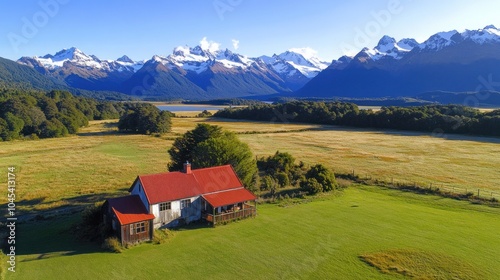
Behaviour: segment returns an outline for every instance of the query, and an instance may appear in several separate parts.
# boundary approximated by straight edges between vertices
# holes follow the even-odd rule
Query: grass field
[[[409,132],[377,131],[302,124],[285,124],[214,120],[194,118],[173,118],[173,132],[161,137],[120,134],[116,132],[116,123],[107,121],[91,122],[89,127],[82,129],[78,136],[30,141],[0,142],[0,170],[5,170],[9,166],[17,166],[17,192],[20,211],[51,209],[102,200],[110,196],[124,194],[137,175],[165,171],[169,159],[167,151],[175,138],[202,122],[220,125],[226,129],[240,133],[252,132],[258,134],[239,134],[240,139],[249,144],[255,156],[268,156],[276,151],[289,152],[298,160],[311,164],[321,162],[338,172],[346,173],[354,170],[358,175],[388,180],[392,179],[451,185],[472,190],[481,189],[500,192],[500,174],[498,170],[500,163],[500,139],[449,135],[445,138]],[[6,176],[1,176],[0,183],[6,182]]]
[[[122,254],[106,253],[94,245],[75,242],[67,230],[74,217],[21,225],[18,232],[18,264],[16,273],[8,275],[10,279],[155,279],[222,279],[226,278],[263,279],[402,279],[394,272],[397,268],[419,279],[450,279],[458,274],[459,279],[496,279],[500,273],[498,263],[500,220],[500,209],[432,196],[425,196],[364,186],[349,188],[342,194],[324,196],[309,202],[285,207],[269,204],[258,206],[258,217],[215,228],[199,227],[177,231],[171,240],[161,245],[145,244],[128,249]],[[385,274],[362,260],[361,256],[374,258],[376,263],[388,258],[392,260],[390,274]],[[444,278],[434,278],[438,274]]]
[[[403,274],[429,280],[438,274],[447,279],[455,277],[462,279],[493,279],[500,274],[498,263],[500,220],[500,209],[431,196],[425,196],[371,187],[350,187],[341,195],[328,195],[303,204],[284,207],[268,204],[259,206],[258,217],[213,229],[201,227],[178,231],[173,239],[162,245],[146,244],[129,249],[122,254],[105,253],[96,245],[77,242],[67,229],[78,220],[78,214],[17,225],[17,273],[7,275],[4,267],[0,272],[6,279],[104,279],[169,278],[173,279],[238,277],[246,279],[290,278],[343,279],[398,279]],[[496,157],[500,151],[499,139],[450,135],[443,137],[432,137],[425,134],[391,131],[376,131],[301,124],[282,124],[191,118],[174,118],[173,132],[160,137],[119,134],[114,121],[95,121],[76,136],[32,141],[0,142],[0,171],[15,165],[18,213],[62,208],[75,205],[85,205],[112,196],[124,194],[137,175],[166,171],[167,151],[175,138],[203,121],[216,124],[239,134],[257,156],[267,156],[278,150],[291,153],[298,159],[310,164],[321,162],[340,172],[350,172],[353,168],[358,174],[421,181],[441,182],[469,188],[481,188],[498,191],[500,158]],[[0,183],[6,186],[6,176],[1,176]]]

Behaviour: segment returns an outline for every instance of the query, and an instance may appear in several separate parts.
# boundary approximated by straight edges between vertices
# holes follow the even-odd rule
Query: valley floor
[[[259,206],[257,217],[214,228],[201,225],[177,231],[171,241],[160,245],[146,244],[134,247],[120,254],[108,253],[93,245],[75,242],[66,230],[74,218],[66,218],[22,225],[19,230],[18,271],[7,279],[115,279],[158,278],[181,279],[217,279],[228,278],[255,279],[289,279],[293,278],[338,279],[399,279],[394,275],[383,274],[360,259],[361,255],[394,250],[402,250],[440,256],[440,260],[432,265],[445,267],[439,272],[447,279],[456,276],[462,279],[495,279],[500,272],[497,258],[500,247],[496,237],[500,229],[499,209],[431,196],[425,196],[364,186],[350,188],[339,194],[331,194],[298,204],[280,205],[267,204]],[[432,276],[433,271],[419,270],[416,276],[427,277]]]
[[[147,244],[131,248],[120,254],[105,253],[96,245],[77,242],[67,229],[78,219],[78,213],[43,221],[20,224],[17,230],[17,273],[7,275],[3,259],[2,275],[8,279],[106,279],[163,278],[167,275],[174,279],[238,277],[246,279],[283,278],[384,279],[394,278],[360,260],[361,255],[369,256],[404,251],[443,257],[443,267],[459,267],[463,279],[493,279],[500,274],[497,257],[500,247],[497,234],[500,230],[500,209],[432,196],[425,196],[367,186],[349,187],[343,194],[331,194],[306,203],[280,206],[268,204],[259,206],[258,217],[216,228],[196,227],[178,231],[173,239],[162,245]],[[493,194],[500,193],[498,167],[500,163],[500,139],[454,135],[435,137],[427,134],[395,131],[379,131],[301,124],[264,123],[195,118],[173,118],[173,131],[161,137],[119,134],[116,130],[116,121],[95,121],[75,136],[55,139],[0,142],[0,171],[15,165],[18,214],[32,213],[44,217],[46,211],[63,210],[69,207],[87,205],[111,197],[125,194],[137,175],[164,172],[168,161],[167,151],[175,138],[202,122],[216,124],[239,134],[239,138],[248,144],[256,156],[270,156],[277,150],[291,153],[297,160],[308,164],[323,163],[337,172],[357,174],[385,180],[402,180],[445,185]],[[0,183],[6,186],[6,176],[1,176]]]

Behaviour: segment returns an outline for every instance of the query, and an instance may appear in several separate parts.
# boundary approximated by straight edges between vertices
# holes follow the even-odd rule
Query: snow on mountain
[[[377,61],[385,57],[391,57],[397,60],[399,60],[415,48],[428,51],[439,51],[445,48],[459,43],[463,41],[471,41],[478,44],[493,43],[500,43],[500,30],[493,25],[489,25],[482,29],[474,30],[466,30],[463,32],[459,32],[455,30],[437,33],[429,37],[426,41],[419,43],[413,39],[404,39],[397,41],[393,38],[386,35],[381,38],[378,43],[373,49],[365,48],[360,51],[356,57],[357,57],[364,61],[367,59]]]
[[[315,52],[311,52],[309,48],[304,48],[300,49],[291,49],[278,55],[273,55],[272,57],[266,56],[261,56],[258,58],[266,64],[272,67],[275,71],[281,75],[294,76],[298,70],[302,75],[310,79],[314,77],[321,71],[329,66],[329,63],[321,61],[315,55],[314,57]]]
[[[462,36],[480,44],[487,43],[496,42],[500,42],[500,29],[497,28],[493,25],[489,25],[485,27],[486,28],[470,31],[472,30],[467,30],[461,33]]]
[[[193,48],[186,46],[180,46],[174,49],[172,54],[164,58],[163,64],[171,68],[175,66],[179,67],[187,71],[193,71],[199,74],[207,70],[208,68],[216,63],[220,63],[224,67],[229,69],[234,68],[246,69],[255,62],[255,61],[243,55],[232,53],[229,49],[223,50],[214,49],[211,45],[209,49],[202,45],[200,45]]]
[[[101,60],[93,55],[88,55],[74,47],[62,50],[53,55],[49,54],[42,57],[23,57],[17,62],[29,65],[29,62],[33,65],[33,62],[38,63],[48,70],[53,71],[65,66],[65,63],[70,63],[77,66],[106,71],[116,71],[120,72],[128,70],[134,72],[141,68],[145,62],[141,61],[135,62],[127,56],[123,56],[115,61],[111,60]]]
[[[387,56],[391,57],[395,59],[400,59],[407,53],[411,51],[415,47],[419,44],[413,39],[403,39],[397,42],[394,38],[384,35],[379,41],[376,47],[372,49],[367,48],[363,50],[371,59],[375,61]]]
[[[450,31],[446,32],[440,32],[432,36],[427,40],[418,46],[420,49],[433,50],[437,51],[442,49],[448,46],[456,44],[464,40],[468,40],[478,44],[493,43],[500,43],[500,30],[493,25],[488,25],[482,29],[474,30],[466,30],[463,32],[459,32],[455,30]]]
[[[63,66],[66,61],[74,62],[80,65],[95,68],[101,68],[102,66],[99,60],[92,56],[87,55],[78,49],[74,47],[68,49],[64,49],[58,52],[54,55],[49,54],[42,57],[32,57],[36,60],[42,64],[46,68],[52,70]]]
[[[420,49],[431,50],[437,51],[442,49],[455,43],[452,39],[453,35],[460,34],[455,30],[451,30],[453,31],[441,32],[437,33],[431,36],[431,37],[421,44],[419,46]]]

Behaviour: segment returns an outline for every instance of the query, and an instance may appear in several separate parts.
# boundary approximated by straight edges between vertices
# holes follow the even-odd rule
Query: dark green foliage
[[[10,112],[8,112],[4,114],[4,118],[5,120],[3,124],[0,124],[4,127],[1,136],[3,140],[11,140],[19,138],[21,136],[21,132],[24,126],[24,121],[20,118],[16,117],[15,115]]]
[[[262,190],[268,190],[273,197],[275,193],[278,188],[278,184],[275,179],[272,176],[268,175],[267,175],[262,178],[261,187]]]
[[[321,191],[326,192],[330,191],[338,187],[335,177],[334,173],[321,164],[316,165],[311,167],[305,175],[308,183],[313,178],[321,187]],[[317,190],[315,185],[313,191]],[[310,189],[306,191],[311,191]]]
[[[271,156],[266,159],[261,158],[258,162],[259,169],[263,170],[270,174],[275,174],[281,172],[287,173],[294,168],[294,164],[295,160],[291,154],[285,152],[281,154],[278,150],[271,158]]]
[[[275,178],[276,178],[279,185],[281,187],[289,186],[290,185],[290,181],[289,176],[287,173],[283,172],[279,172],[275,174]]]
[[[175,171],[182,170],[183,164],[187,161],[192,162],[193,160],[192,152],[198,144],[211,138],[215,138],[223,135],[222,128],[218,126],[214,126],[202,123],[197,125],[193,130],[187,132],[182,136],[176,139],[175,140],[172,146],[168,151],[171,158],[171,161],[168,166],[169,171]]]
[[[480,135],[500,136],[500,113],[496,112],[483,113],[476,109],[464,106],[452,105],[431,105],[412,107],[382,107],[379,111],[365,110],[360,110],[355,104],[335,102],[320,102],[295,101],[285,103],[269,105],[256,105],[243,108],[230,108],[219,111],[213,116],[217,117],[277,122],[300,122],[336,125],[345,125],[359,127],[396,129],[420,131],[439,133],[460,133]]]
[[[296,184],[301,178],[305,172],[303,163],[296,165],[294,157],[290,154],[285,152],[281,152],[277,151],[274,155],[266,158],[262,157],[257,161],[257,165],[259,169],[265,176],[269,176],[274,179],[279,187],[284,187]],[[267,189],[263,184],[260,188]]]
[[[195,116],[201,118],[208,117],[212,116],[212,113],[206,110],[203,111]]]
[[[162,111],[152,104],[144,103],[139,103],[135,104],[127,104],[127,110],[123,116],[119,119],[118,127],[120,131],[143,134],[160,133],[165,133],[170,131],[171,125],[170,112],[166,111]]]
[[[174,171],[181,170],[184,163],[187,161],[192,162],[193,169],[230,164],[233,168],[245,187],[251,187],[254,183],[257,172],[257,166],[250,149],[247,145],[239,140],[234,133],[222,131],[221,127],[204,124],[198,124],[196,128],[187,132],[182,136],[175,140],[172,147],[168,150],[172,160],[169,164],[169,170]]]
[[[56,118],[52,118],[54,119],[44,121],[41,125],[40,128],[39,138],[50,138],[61,137],[65,136],[69,133],[68,130],[64,124]]]
[[[9,140],[26,137],[35,138],[42,138],[59,137],[78,132],[79,128],[88,125],[88,121],[95,119],[118,118],[120,113],[124,112],[124,103],[114,103],[78,97],[73,96],[70,92],[56,90],[46,93],[38,91],[27,91],[15,89],[9,89],[7,90],[0,90],[0,136],[1,140]]]
[[[192,156],[193,168],[199,168],[224,165],[229,164],[233,167],[236,173],[242,182],[244,186],[251,186],[254,176],[257,172],[257,167],[251,151],[247,144],[240,141],[234,133],[224,132],[221,136],[214,138],[210,138],[198,144],[193,150]]]
[[[319,193],[324,191],[323,186],[314,178],[310,178],[300,182],[300,184],[301,188],[306,191],[310,194],[314,194]]]
[[[85,208],[82,213],[82,219],[80,223],[73,226],[73,230],[77,236],[79,238],[83,240],[102,242],[108,237],[112,234],[112,231],[103,220],[103,214],[102,203],[96,203],[93,205]]]

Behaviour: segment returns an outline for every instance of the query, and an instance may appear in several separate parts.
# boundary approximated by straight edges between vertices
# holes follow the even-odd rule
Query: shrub
[[[200,113],[196,115],[196,117],[201,118],[208,117],[212,116],[212,113],[206,110],[205,110]]]
[[[288,175],[284,172],[279,172],[275,174],[275,177],[280,187],[290,186],[290,181]]]
[[[82,221],[78,224],[73,227],[73,230],[77,236],[79,238],[84,240],[101,242],[107,238],[112,234],[112,231],[108,224],[105,223],[102,218],[103,217],[102,208],[102,203],[96,203],[93,205],[85,208],[82,213]]]
[[[118,238],[114,237],[109,237],[105,239],[102,245],[102,248],[107,250],[111,252],[117,253],[121,253],[123,250],[123,248]]]
[[[315,194],[323,191],[323,186],[314,178],[310,178],[306,180],[301,182],[300,185],[302,189],[306,191],[310,194]]]

